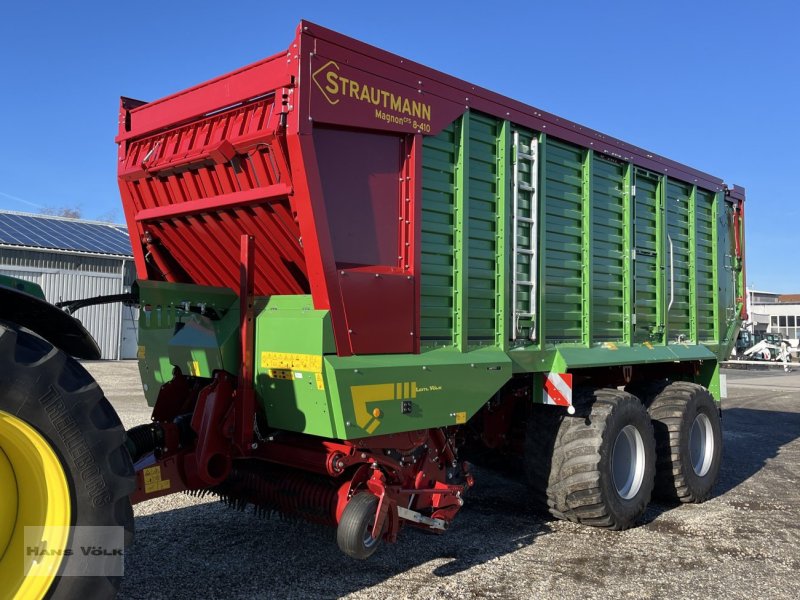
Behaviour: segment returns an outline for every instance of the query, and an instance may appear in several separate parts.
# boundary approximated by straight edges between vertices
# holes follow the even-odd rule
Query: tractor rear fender
[[[96,360],[101,358],[100,349],[91,335],[78,320],[45,301],[43,297],[26,288],[18,289],[5,281],[0,284],[0,320],[21,326],[33,331],[66,353],[80,359]]]

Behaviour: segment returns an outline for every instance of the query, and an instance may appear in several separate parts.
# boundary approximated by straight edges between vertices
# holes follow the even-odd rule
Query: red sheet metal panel
[[[722,190],[721,179],[671,160],[589,128],[406,59],[304,20],[298,31],[302,32],[300,47],[306,50],[303,56],[308,63],[303,70],[311,74],[332,60],[340,67],[347,64],[346,79],[351,73],[358,87],[351,89],[349,80],[338,96],[343,100],[334,105],[310,84],[308,112],[312,122],[346,122],[343,116],[330,117],[332,112],[354,112],[349,118],[362,120],[374,114],[376,107],[362,99],[364,90],[374,86],[374,76],[382,79],[384,89],[397,95],[415,99],[431,105],[431,131],[413,129],[424,134],[436,134],[446,123],[440,125],[436,118],[436,111],[446,112],[449,107],[459,106],[462,112],[468,108],[486,113],[553,136],[654,171],[714,190]],[[370,127],[397,129],[396,123],[383,123],[377,120]],[[406,116],[404,110],[395,111],[396,116]],[[410,95],[408,90],[416,90],[416,95]],[[406,124],[405,132],[411,130],[410,124]],[[322,73],[328,78],[329,68]],[[338,97],[329,93],[330,98]]]
[[[149,136],[130,139],[123,143],[119,179],[130,229],[147,242],[148,249],[179,265],[180,270],[170,269],[175,280],[237,288],[239,280],[239,242],[243,233],[255,237],[255,287],[258,294],[298,294],[309,290],[299,231],[291,205],[292,186],[285,145],[280,132],[280,115],[274,94],[248,104]],[[165,270],[154,261],[148,263],[142,242],[134,244],[139,278],[158,278]],[[130,115],[133,123],[137,123],[138,116]]]
[[[394,273],[379,273],[372,270],[348,269],[340,271],[340,287],[345,311],[350,348],[353,354],[384,354],[388,350],[393,353],[413,353],[415,349],[415,331],[413,307],[415,302],[413,276]]]

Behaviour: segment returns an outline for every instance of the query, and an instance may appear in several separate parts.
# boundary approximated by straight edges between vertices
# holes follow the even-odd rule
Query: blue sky
[[[747,188],[747,254],[749,283],[759,289],[800,294],[800,32],[800,9],[795,2],[694,1],[598,2],[575,0],[568,2],[320,2],[270,3],[261,1],[128,3],[112,2],[6,2],[0,10],[0,209],[38,212],[41,207],[79,206],[85,217],[123,218],[115,179],[118,96],[125,95],[150,101],[285,49],[302,17],[675,159]]]

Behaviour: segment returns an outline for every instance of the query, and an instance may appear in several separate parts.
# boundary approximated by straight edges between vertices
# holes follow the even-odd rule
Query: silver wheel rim
[[[622,499],[629,500],[635,497],[640,491],[644,477],[645,459],[644,446],[641,434],[635,426],[627,425],[619,433],[615,441],[612,456],[612,473],[616,491]]]
[[[696,416],[691,426],[689,438],[689,453],[694,473],[698,476],[703,477],[709,472],[713,461],[714,445],[713,429],[710,420],[707,415],[701,413]]]
[[[363,541],[364,548],[369,549],[373,547],[378,542],[378,538],[374,538],[371,534],[374,524],[374,519],[371,519],[365,530],[364,534]]]

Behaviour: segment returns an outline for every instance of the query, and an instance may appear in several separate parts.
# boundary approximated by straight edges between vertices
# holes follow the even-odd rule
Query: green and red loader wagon
[[[744,314],[744,190],[707,174],[304,21],[287,51],[155,102],[122,99],[119,116],[119,184],[138,275],[131,300],[139,305],[139,367],[153,421],[126,431],[88,374],[63,351],[63,328],[2,309],[0,333],[0,442],[12,470],[25,469],[24,452],[53,450],[73,512],[59,522],[132,526],[131,504],[179,491],[212,492],[239,508],[251,505],[337,527],[338,545],[350,557],[367,558],[383,540],[394,541],[405,525],[443,533],[468,498],[472,463],[503,464],[528,475],[531,499],[557,517],[611,529],[630,528],[644,512],[654,490],[660,498],[699,502],[708,498],[721,466],[720,362],[729,356]],[[104,483],[87,490],[59,428],[41,400],[50,390],[88,440]],[[43,588],[64,597],[78,590],[112,594],[117,582],[55,576]],[[0,529],[0,546],[14,547],[16,533]],[[0,289],[9,299],[26,294],[6,281]],[[40,476],[37,486],[47,495],[49,482]],[[29,586],[22,577],[10,595]]]

